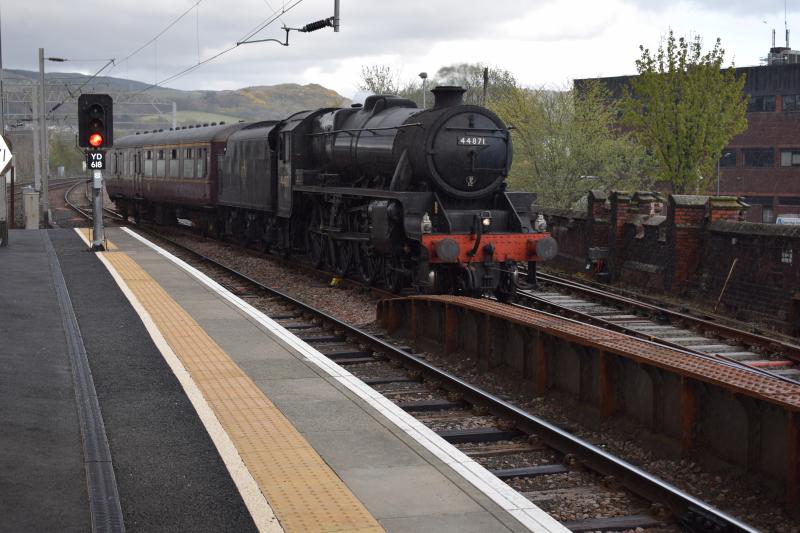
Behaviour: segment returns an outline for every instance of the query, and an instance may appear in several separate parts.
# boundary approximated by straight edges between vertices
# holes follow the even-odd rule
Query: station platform
[[[435,434],[294,335],[198,271],[124,227],[108,229],[109,251],[100,253],[88,252],[85,236],[74,230],[12,231],[9,248],[0,248],[0,420],[0,495],[0,529],[18,531],[333,531],[373,532],[566,531],[561,525]]]

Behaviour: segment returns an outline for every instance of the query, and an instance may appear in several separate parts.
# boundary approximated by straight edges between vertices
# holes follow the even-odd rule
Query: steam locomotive
[[[463,104],[463,88],[442,85],[433,90],[435,105],[421,111],[414,102],[397,96],[375,95],[349,108],[328,108],[299,112],[281,121],[207,125],[139,133],[119,139],[111,152],[107,191],[124,215],[168,225],[185,218],[200,232],[287,254],[305,254],[316,267],[332,269],[339,275],[356,275],[368,284],[379,283],[396,292],[409,287],[425,293],[444,293],[509,295],[526,280],[518,273],[519,264],[527,262],[532,276],[537,261],[553,258],[558,250],[554,238],[531,227],[530,210],[534,194],[504,190],[512,159],[510,132],[499,117],[484,107]]]

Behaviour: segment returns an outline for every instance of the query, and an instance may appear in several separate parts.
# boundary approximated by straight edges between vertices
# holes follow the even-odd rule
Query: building
[[[733,138],[721,155],[719,169],[719,194],[742,196],[751,207],[747,212],[748,221],[774,223],[778,214],[800,214],[800,62],[800,51],[773,47],[768,58],[770,65],[737,68],[736,73],[746,75],[744,91],[749,95],[747,115],[749,126],[747,130]],[[624,86],[628,85],[632,76],[600,78],[614,96],[620,96]],[[575,80],[576,87],[589,80]],[[711,190],[716,191],[717,187],[712,186]],[[713,176],[715,184],[717,176]]]
[[[720,158],[720,194],[744,196],[746,202],[752,206],[748,213],[749,221],[773,223],[777,214],[790,213],[800,213],[800,64],[796,63],[737,68],[737,72],[746,75],[745,90],[750,98],[747,111],[748,129],[732,139]]]

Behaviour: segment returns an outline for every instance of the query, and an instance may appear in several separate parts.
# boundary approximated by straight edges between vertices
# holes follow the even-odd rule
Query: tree
[[[362,65],[361,72],[361,83],[358,85],[360,90],[367,91],[373,94],[382,95],[394,95],[399,93],[399,88],[398,75],[393,71],[392,67],[384,65]]]
[[[517,86],[506,87],[501,95],[490,100],[490,107],[513,128],[514,156],[509,182],[510,189],[537,191],[537,203],[553,207],[570,207],[590,189],[642,189],[652,185],[653,161],[631,133],[618,129],[619,102],[611,98],[607,88],[598,82],[590,82],[577,89],[558,91],[540,89],[536,90]]]
[[[56,173],[58,166],[63,166],[67,175],[78,175],[82,173],[82,163],[84,159],[81,153],[74,145],[74,138],[70,135],[53,134],[50,139],[48,150],[48,158],[51,172]]]
[[[657,53],[651,54],[650,50],[640,46],[641,57],[635,62],[639,76],[631,80],[631,89],[623,99],[624,124],[632,129],[637,137],[654,155],[659,177],[672,183],[675,193],[700,192],[708,188],[713,180],[702,178],[711,176],[723,149],[733,136],[746,129],[746,96],[743,91],[744,76],[736,76],[733,65],[723,70],[724,51],[718,38],[712,50],[704,54],[700,37],[688,41],[682,37],[677,40],[671,30],[665,44],[659,46]]]
[[[441,67],[436,75],[442,84],[463,86],[467,91],[464,98],[466,104],[481,105],[489,104],[492,99],[502,98],[505,92],[517,85],[516,80],[511,72],[501,68],[489,67],[481,63],[462,63]],[[484,102],[483,92],[484,82],[484,73],[488,68],[487,102]]]

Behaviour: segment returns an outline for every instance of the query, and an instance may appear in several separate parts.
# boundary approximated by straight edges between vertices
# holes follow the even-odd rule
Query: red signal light
[[[89,137],[88,142],[91,147],[96,149],[102,146],[104,141],[103,136],[99,133],[92,133]]]

